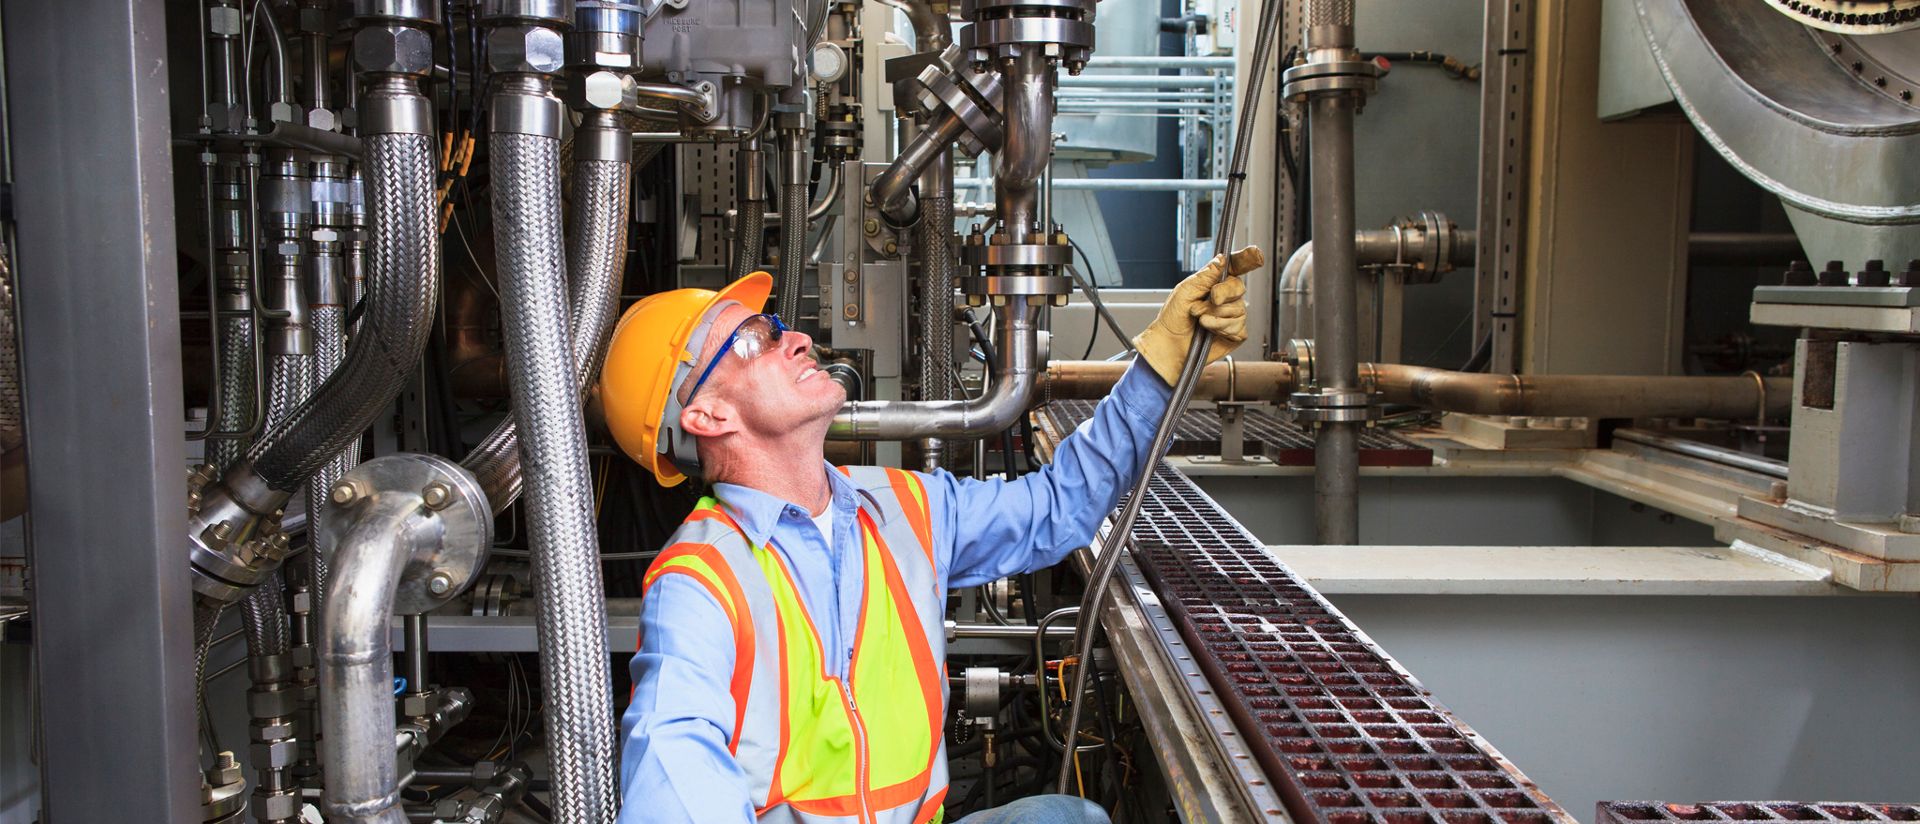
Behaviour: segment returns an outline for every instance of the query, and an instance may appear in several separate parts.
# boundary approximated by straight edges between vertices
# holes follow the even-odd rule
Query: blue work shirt
[[[755,818],[749,780],[727,750],[735,713],[730,688],[734,649],[727,616],[717,601],[690,576],[667,575],[657,578],[642,603],[640,648],[630,664],[635,690],[622,720],[622,806],[618,824],[653,822],[750,822]],[[1054,565],[1076,548],[1087,545],[1137,473],[1172,390],[1156,373],[1137,360],[1085,424],[1058,445],[1051,463],[1014,481],[961,479],[943,470],[921,476],[930,501],[937,568],[946,574],[946,588],[971,586]],[[812,614],[829,665],[843,678],[852,656],[863,583],[855,509],[864,502],[875,511],[870,495],[840,473],[824,466],[831,490],[833,540],[824,542],[807,509],[748,487],[718,482],[711,491],[756,547],[773,543],[798,585],[803,606]]]

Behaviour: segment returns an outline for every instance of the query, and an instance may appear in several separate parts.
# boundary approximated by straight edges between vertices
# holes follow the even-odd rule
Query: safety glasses
[[[788,329],[775,314],[763,313],[751,316],[741,322],[725,340],[722,345],[687,395],[688,403],[695,396],[727,353],[731,352],[744,361],[750,361],[775,349],[782,335]]]

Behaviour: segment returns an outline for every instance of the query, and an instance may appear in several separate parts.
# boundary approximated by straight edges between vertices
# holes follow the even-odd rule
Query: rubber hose
[[[523,459],[526,520],[536,584],[536,628],[542,656],[542,686],[557,820],[581,824],[610,822],[617,803],[610,667],[602,582],[585,433],[570,346],[559,188],[559,140],[548,137],[495,131],[492,136],[493,211],[509,384]]]
[[[636,166],[616,161],[584,160],[574,163],[570,204],[574,216],[568,225],[569,348],[575,370],[576,388],[582,396],[597,374],[617,313],[626,257],[631,171]],[[522,490],[520,448],[515,421],[510,417],[502,421],[463,462],[483,487],[496,514],[508,508]],[[657,150],[657,143],[641,151],[637,161],[644,164]]]
[[[367,290],[366,305],[341,367],[294,413],[271,429],[248,453],[256,472],[274,489],[290,492],[358,437],[395,399],[418,364],[428,338],[438,292],[440,261],[435,202],[436,148],[432,137],[418,134],[368,134],[363,140],[368,215]]]
[[[811,207],[807,183],[802,181],[782,184],[780,211],[782,219],[780,230],[780,252],[777,314],[790,325],[797,325],[801,310],[801,299],[808,252],[806,246],[807,223],[805,216]]]

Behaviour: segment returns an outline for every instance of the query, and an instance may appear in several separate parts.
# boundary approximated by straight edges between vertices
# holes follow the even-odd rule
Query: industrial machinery
[[[1191,371],[1138,492],[1068,564],[955,592],[948,605],[947,820],[1063,786],[1119,820],[1411,824],[1685,821],[1916,821],[1911,748],[1920,722],[1920,100],[1920,3],[1913,0],[640,0],[5,0],[0,249],[0,822],[615,822],[621,803],[618,732],[648,566],[697,498],[627,462],[603,431],[597,378],[615,317],[645,294],[772,272],[775,310],[849,394],[830,431],[830,458],[992,480],[1037,472],[1127,370],[1131,343],[1179,277],[1240,244],[1264,247],[1276,264],[1249,277],[1253,337],[1227,361]]]

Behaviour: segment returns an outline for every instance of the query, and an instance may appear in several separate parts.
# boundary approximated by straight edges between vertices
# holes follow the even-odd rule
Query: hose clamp
[[[1377,86],[1377,81],[1382,72],[1379,66],[1371,61],[1357,60],[1333,61],[1304,63],[1287,69],[1282,75],[1283,83],[1282,97],[1289,100],[1310,95],[1356,93],[1363,97],[1371,94]]]
[[[1378,418],[1378,409],[1369,393],[1358,391],[1313,390],[1293,393],[1288,400],[1296,421],[1303,423],[1364,422]]]
[[[550,94],[519,94],[509,93],[494,95],[490,102],[490,129],[492,133],[521,134],[557,139],[561,138],[565,109],[560,100]]]

